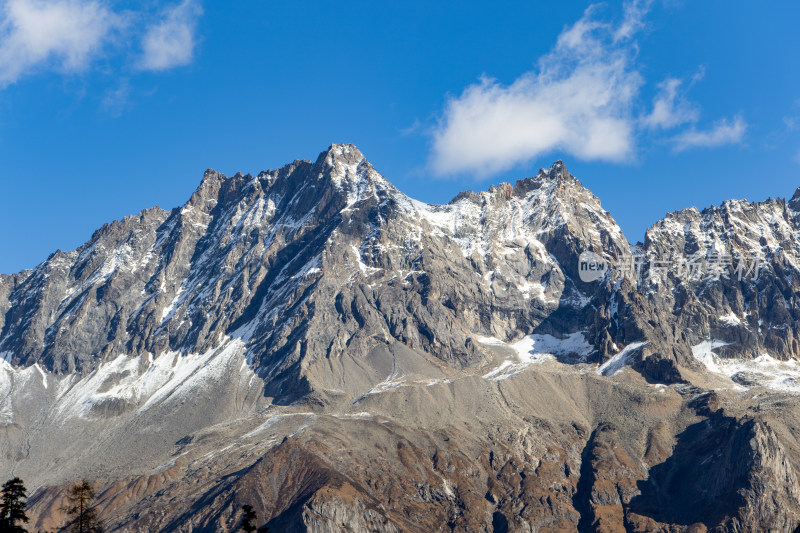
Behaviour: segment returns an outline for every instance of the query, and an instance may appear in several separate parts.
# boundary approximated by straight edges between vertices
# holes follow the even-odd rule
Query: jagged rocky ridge
[[[56,496],[69,478],[91,472],[103,481],[105,513],[120,530],[230,530],[236,518],[237,493],[258,494],[260,512],[276,526],[299,531],[336,531],[342,522],[357,530],[649,530],[709,527],[731,532],[757,527],[783,532],[800,519],[790,503],[798,497],[794,395],[776,407],[760,387],[797,391],[798,245],[800,191],[791,201],[731,202],[701,212],[691,209],[669,215],[648,230],[644,243],[632,247],[596,197],[572,177],[560,161],[531,178],[461,195],[441,207],[410,200],[380,175],[353,145],[334,145],[313,163],[299,160],[279,170],[229,178],[209,170],[187,204],[169,212],[155,208],[104,226],[78,251],[57,252],[35,270],[0,277],[0,416],[4,470],[28,475],[40,489],[35,499],[41,525],[57,515]],[[738,255],[763,259],[741,280],[722,262],[723,275],[685,276],[675,264]],[[646,257],[641,273],[617,267],[596,281],[581,281],[580,256],[588,250],[616,267]],[[721,452],[726,460],[712,459],[713,485],[694,480],[689,499],[674,482]],[[189,498],[179,511],[163,506],[178,494]],[[709,398],[706,388],[730,390]],[[180,484],[197,477],[191,490]],[[667,269],[652,265],[669,258]]]
[[[208,170],[201,185],[186,205],[169,213],[155,208],[103,227],[84,247],[69,253],[57,252],[37,269],[2,279],[2,351],[10,355],[12,364],[26,366],[36,363],[56,374],[91,370],[97,362],[121,354],[135,356],[172,350],[201,353],[218,344],[222,334],[246,341],[253,366],[269,385],[290,378],[293,392],[306,377],[298,367],[399,342],[460,368],[485,361],[478,335],[514,340],[532,332],[555,313],[548,331],[576,330],[595,319],[590,300],[608,300],[608,284],[579,285],[576,274],[577,256],[584,248],[600,250],[617,259],[630,252],[616,223],[560,163],[512,186],[504,184],[483,193],[463,193],[446,206],[429,206],[409,199],[378,174],[354,146],[337,145],[314,162],[298,161],[277,171],[229,178]],[[592,339],[608,339],[607,325],[597,323]],[[599,342],[599,354],[608,355],[607,343]]]

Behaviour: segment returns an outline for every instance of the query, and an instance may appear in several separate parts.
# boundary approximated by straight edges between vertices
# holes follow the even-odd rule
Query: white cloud
[[[19,78],[36,67],[52,63],[64,72],[83,70],[100,51],[113,30],[123,23],[122,17],[110,11],[98,1],[76,0],[6,0],[0,14],[0,87],[16,82]]]
[[[694,128],[684,132],[673,138],[674,146],[674,151],[682,151],[690,148],[703,147],[708,148],[741,143],[748,126],[741,116],[737,116],[731,121],[724,119],[717,121],[711,129],[703,131],[699,131]]]
[[[551,150],[559,149],[583,159],[618,161],[630,156],[635,144],[633,105],[643,81],[633,64],[637,48],[631,38],[642,26],[648,3],[632,2],[626,5],[624,20],[617,26],[596,20],[596,6],[589,7],[579,21],[561,33],[553,50],[539,60],[538,71],[526,73],[508,86],[488,78],[466,88],[461,95],[448,100],[441,121],[433,133],[432,167],[438,175],[469,171],[481,176],[504,170]]]
[[[685,100],[680,91],[682,80],[674,78],[668,78],[658,86],[659,92],[654,100],[652,112],[642,118],[642,122],[645,127],[653,129],[662,129],[671,128],[689,122],[696,122],[699,114],[697,109]]]
[[[590,6],[576,23],[562,31],[551,51],[539,59],[536,70],[525,73],[508,85],[485,76],[458,95],[447,99],[441,118],[432,131],[432,150],[429,164],[436,175],[469,173],[480,177],[505,170],[555,150],[586,160],[621,161],[634,156],[641,139],[667,141],[676,152],[695,147],[710,148],[742,142],[748,123],[741,117],[718,121],[709,130],[697,130],[701,108],[687,99],[686,92],[705,77],[706,69],[702,64],[688,80],[669,77],[659,84],[650,110],[644,114],[640,88],[645,84],[636,63],[638,48],[635,38],[643,29],[652,0],[631,0],[625,3],[623,17],[616,25],[599,19],[597,5]],[[662,131],[690,124],[690,129],[666,139]],[[787,121],[787,127],[793,127],[795,122]]]
[[[195,35],[197,20],[202,13],[202,9],[192,0],[184,0],[182,3],[167,11],[161,21],[149,27],[146,32],[143,41],[143,49],[144,53],[139,64],[140,68],[144,70],[163,70],[188,64],[192,61],[196,40]]]
[[[80,72],[88,68],[100,55],[120,54],[124,57],[133,57],[135,43],[141,42],[143,53],[138,59],[138,68],[145,70],[163,70],[189,63],[193,59],[197,20],[202,13],[197,0],[185,0],[155,16],[147,11],[114,11],[111,3],[106,0],[0,0],[0,89],[27,75],[44,70],[54,70],[64,73]],[[123,47],[122,43],[132,43],[133,46]]]

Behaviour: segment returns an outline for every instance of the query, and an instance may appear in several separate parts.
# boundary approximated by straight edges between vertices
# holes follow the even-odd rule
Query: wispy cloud
[[[690,81],[690,86],[691,86],[701,81],[705,78],[706,72],[706,68],[704,65],[700,65],[696,73],[692,77]]]
[[[65,73],[79,72],[88,69],[98,58],[115,54],[132,61],[138,56],[137,66],[144,70],[163,70],[187,64],[193,60],[197,21],[202,12],[197,0],[185,0],[158,13],[114,10],[114,4],[103,0],[1,0],[0,5],[0,89],[18,81],[25,76],[38,72],[50,70]]]
[[[673,138],[674,148],[675,151],[682,151],[688,149],[701,147],[706,148],[717,147],[725,145],[741,143],[743,139],[748,126],[742,117],[736,116],[733,120],[723,119],[715,123],[712,128],[705,130],[698,130],[693,127]]]
[[[0,14],[0,88],[15,82],[22,76],[39,67],[51,66],[62,71],[71,72],[83,70],[100,53],[104,44],[114,30],[120,28],[124,22],[123,17],[111,11],[98,1],[75,0],[6,0]]]
[[[130,84],[128,78],[123,78],[115,89],[107,91],[101,103],[102,108],[110,117],[118,118],[130,104]]]
[[[143,39],[143,55],[139,64],[140,68],[144,70],[163,70],[185,65],[192,61],[196,40],[195,33],[198,19],[202,13],[202,9],[192,0],[184,0],[182,3],[166,11],[161,20],[147,29]]]
[[[787,131],[794,131],[800,129],[800,113],[798,113],[798,109],[800,109],[800,98],[793,103],[791,107],[790,113],[783,117],[783,121]]]
[[[614,40],[617,41],[630,39],[637,33],[645,27],[645,18],[651,7],[652,0],[635,0],[627,3],[625,7],[623,19],[622,23],[617,27],[614,33]]]
[[[651,112],[643,117],[642,124],[646,127],[652,129],[665,129],[691,122],[696,122],[699,116],[699,112],[695,106],[687,101],[681,92],[682,79],[669,78],[658,85],[659,91],[653,102],[653,107]]]
[[[416,117],[413,122],[409,127],[401,128],[398,130],[401,135],[406,136],[411,135],[418,131],[422,128],[422,122]]]
[[[634,142],[633,102],[644,80],[633,66],[636,50],[632,38],[642,26],[647,3],[635,2],[627,4],[623,21],[617,26],[596,20],[597,6],[589,7],[579,21],[562,32],[553,50],[539,60],[537,71],[527,73],[507,86],[485,77],[478,83],[466,88],[460,96],[448,100],[441,120],[433,135],[432,166],[437,175],[468,172],[484,175],[504,170],[550,150],[559,149],[584,159],[620,160],[632,154]]]

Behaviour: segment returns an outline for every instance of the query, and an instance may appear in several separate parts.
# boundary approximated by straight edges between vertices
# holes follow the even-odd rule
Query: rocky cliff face
[[[209,170],[188,204],[169,213],[155,208],[103,227],[81,249],[56,253],[34,271],[13,276],[3,283],[1,350],[14,365],[38,364],[55,374],[89,371],[118,353],[136,357],[168,351],[204,352],[218,345],[223,335],[243,340],[252,366],[268,383],[267,395],[279,397],[284,380],[290,396],[304,393],[322,379],[321,390],[330,389],[343,372],[310,372],[318,362],[379,350],[398,342],[457,368],[479,365],[487,356],[477,337],[493,336],[506,341],[517,340],[539,328],[550,333],[573,333],[596,321],[596,308],[610,295],[610,279],[592,284],[581,283],[577,274],[579,254],[591,249],[616,262],[630,257],[629,247],[613,218],[601,208],[598,200],[568,173],[561,162],[514,186],[504,184],[482,193],[463,193],[446,206],[430,206],[411,200],[378,174],[354,146],[337,144],[312,163],[302,161],[255,177],[238,174],[230,179]],[[609,356],[608,325],[598,322],[585,332],[598,344],[596,357]],[[384,369],[355,377],[366,386]]]
[[[0,278],[0,470],[23,477],[36,490],[31,509],[38,527],[58,527],[60,500],[70,479],[96,477],[101,491],[101,515],[118,531],[233,531],[243,503],[252,503],[273,529],[291,531],[562,531],[790,531],[800,522],[796,394],[800,393],[800,365],[797,361],[800,190],[791,201],[731,202],[701,212],[691,209],[669,215],[648,230],[644,243],[631,247],[612,217],[559,161],[531,178],[459,195],[446,205],[425,205],[402,194],[351,145],[333,145],[314,162],[297,161],[278,170],[228,177],[209,170],[187,204],[169,212],[154,208],[102,227],[81,249],[53,254],[36,269]]]
[[[800,213],[792,209],[793,203],[778,199],[757,203],[742,201],[726,201],[721,206],[699,211],[692,209],[670,214],[647,231],[644,248],[649,257],[671,259],[671,268],[667,270],[649,268],[644,271],[644,284],[661,306],[674,312],[682,329],[686,330],[693,344],[711,338],[731,343],[731,355],[755,357],[765,352],[781,359],[798,357],[798,283]]]

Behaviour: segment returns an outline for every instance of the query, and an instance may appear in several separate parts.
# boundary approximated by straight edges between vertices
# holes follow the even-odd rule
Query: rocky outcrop
[[[721,348],[719,353],[726,356],[755,357],[767,352],[780,360],[800,356],[797,338],[800,325],[798,266],[800,257],[800,241],[798,237],[800,217],[782,198],[763,202],[727,201],[720,206],[702,210],[690,209],[670,214],[647,231],[643,250],[645,258],[640,292],[649,295],[659,309],[674,316],[674,323],[686,336],[688,342],[693,345],[710,338],[729,343],[730,348]]]

